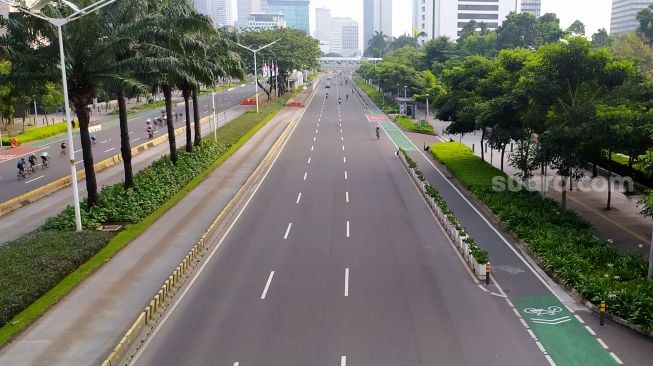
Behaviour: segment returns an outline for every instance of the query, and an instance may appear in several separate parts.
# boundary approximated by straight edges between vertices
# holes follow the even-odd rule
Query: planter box
[[[479,280],[485,280],[486,278],[486,265],[484,264],[479,264],[473,256],[471,256],[472,260],[473,268],[473,270]]]

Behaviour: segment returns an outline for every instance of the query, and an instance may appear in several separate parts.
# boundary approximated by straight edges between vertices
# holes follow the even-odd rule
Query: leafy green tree
[[[369,41],[366,49],[363,56],[369,57],[373,57],[382,58],[386,52],[388,48],[388,36],[379,31],[375,31],[373,36]]]
[[[645,38],[649,44],[653,44],[653,5],[649,5],[649,7],[645,8],[638,12],[636,18],[639,23],[639,26],[637,30],[637,33]]]
[[[419,47],[418,40],[417,38],[405,34],[396,38],[390,43],[389,48],[389,49],[394,50],[399,49],[405,47],[411,47],[415,48]]]
[[[587,163],[582,144],[590,140],[585,134],[584,124],[596,118],[597,105],[610,103],[606,98],[613,89],[623,84],[634,71],[631,63],[614,60],[605,49],[593,51],[590,42],[580,36],[561,43],[544,45],[537,52],[535,60],[527,64],[522,84],[531,99],[541,103],[540,109],[547,109],[547,129],[541,136],[542,152],[546,152],[547,157],[562,179],[564,189],[567,179],[581,179],[583,166]],[[566,207],[566,189],[563,190],[562,206]]]
[[[611,49],[616,58],[635,60],[638,71],[642,74],[646,76],[649,81],[653,81],[653,48],[646,44],[642,38],[637,36],[635,33],[627,33],[629,34],[613,38]]]
[[[507,17],[497,29],[497,49],[520,48],[534,49],[544,44],[557,42],[563,37],[564,33],[560,28],[559,20],[555,14],[548,13],[538,18],[528,13],[511,13]]]
[[[0,112],[2,115],[2,120],[7,120],[6,124],[10,124],[12,122],[15,112],[14,105],[16,101],[16,97],[13,91],[13,86],[11,80],[11,75],[12,65],[10,61],[6,60],[0,62]]]
[[[458,55],[462,57],[477,55],[486,56],[484,57],[492,58],[496,56],[498,52],[496,44],[497,42],[497,36],[496,32],[488,32],[484,34],[477,32],[461,40],[458,41]]]
[[[585,26],[580,20],[576,20],[567,28],[566,32],[568,35],[575,36],[585,36],[586,32]]]
[[[457,41],[459,43],[464,40],[468,37],[476,33],[477,28],[479,27],[479,22],[478,24],[475,20],[471,20],[464,24],[464,25],[460,31],[459,34]]]
[[[592,35],[592,46],[595,48],[610,47],[611,43],[612,43],[612,39],[605,28],[602,28]]]
[[[424,64],[427,69],[431,68],[434,63],[444,63],[456,54],[456,44],[447,37],[446,36],[442,36],[428,41],[424,43],[423,47],[425,54]]]

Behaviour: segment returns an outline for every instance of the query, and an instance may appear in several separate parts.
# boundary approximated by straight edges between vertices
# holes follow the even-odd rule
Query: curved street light
[[[82,227],[78,186],[77,173],[73,143],[73,138],[70,114],[70,106],[69,101],[63,42],[62,27],[68,23],[90,13],[98,10],[116,1],[117,0],[101,0],[86,7],[81,9],[76,5],[66,0],[60,0],[66,5],[73,10],[73,13],[64,18],[50,18],[40,13],[41,9],[54,0],[40,0],[30,1],[24,5],[16,1],[0,0],[0,2],[7,4],[23,12],[46,21],[57,27],[60,56],[60,66],[61,70],[63,87],[67,130],[68,146],[70,156],[71,178],[73,193],[76,231],[81,231]]]
[[[257,58],[257,53],[262,50],[279,42],[282,39],[278,39],[266,45],[262,46],[257,49],[252,49],[239,43],[235,42],[237,45],[243,48],[252,52],[253,52],[254,58],[255,85],[256,95],[256,107],[257,115],[259,112],[259,104],[258,81]]]

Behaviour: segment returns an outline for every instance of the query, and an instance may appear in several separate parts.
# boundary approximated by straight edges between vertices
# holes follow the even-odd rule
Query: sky
[[[542,0],[542,13],[553,12],[557,14],[561,21],[562,28],[566,28],[577,19],[585,24],[588,35],[595,33],[600,27],[609,30],[612,0]],[[363,0],[311,0],[310,6],[311,28],[313,33],[315,26],[315,7],[324,7],[332,10],[332,16],[341,17],[349,17],[359,22],[359,34],[362,41]],[[397,36],[411,32],[412,24],[412,0],[393,0],[393,36]]]

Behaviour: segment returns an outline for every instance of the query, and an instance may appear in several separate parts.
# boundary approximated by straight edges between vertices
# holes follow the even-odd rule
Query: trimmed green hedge
[[[394,114],[399,113],[399,108],[397,105],[387,98],[383,98],[382,94],[375,89],[358,76],[354,76],[355,81],[358,85],[370,98],[377,106],[381,106],[382,111],[389,114]]]
[[[454,142],[438,144],[431,147],[431,153],[440,161],[471,191],[498,216],[504,225],[526,243],[529,250],[540,258],[543,268],[554,276],[566,286],[573,288],[585,298],[595,304],[605,301],[610,312],[649,332],[653,330],[653,281],[647,279],[647,263],[639,255],[621,252],[609,241],[601,240],[594,235],[590,224],[571,211],[562,210],[556,201],[543,198],[539,193],[523,190],[517,192],[493,190],[492,179],[499,176],[508,179],[506,175],[480,159],[466,146]]]
[[[61,279],[80,266],[107,244],[113,235],[109,233],[94,231],[84,231],[79,233],[72,231],[44,230],[38,230],[8,243],[0,247],[0,325],[6,324],[14,316],[32,303],[58,283]]]
[[[402,115],[400,115],[395,118],[395,121],[404,129],[413,132],[428,134],[433,134],[434,130],[433,126],[426,122],[425,121],[423,127],[419,125],[420,124],[413,121],[414,120]]]

